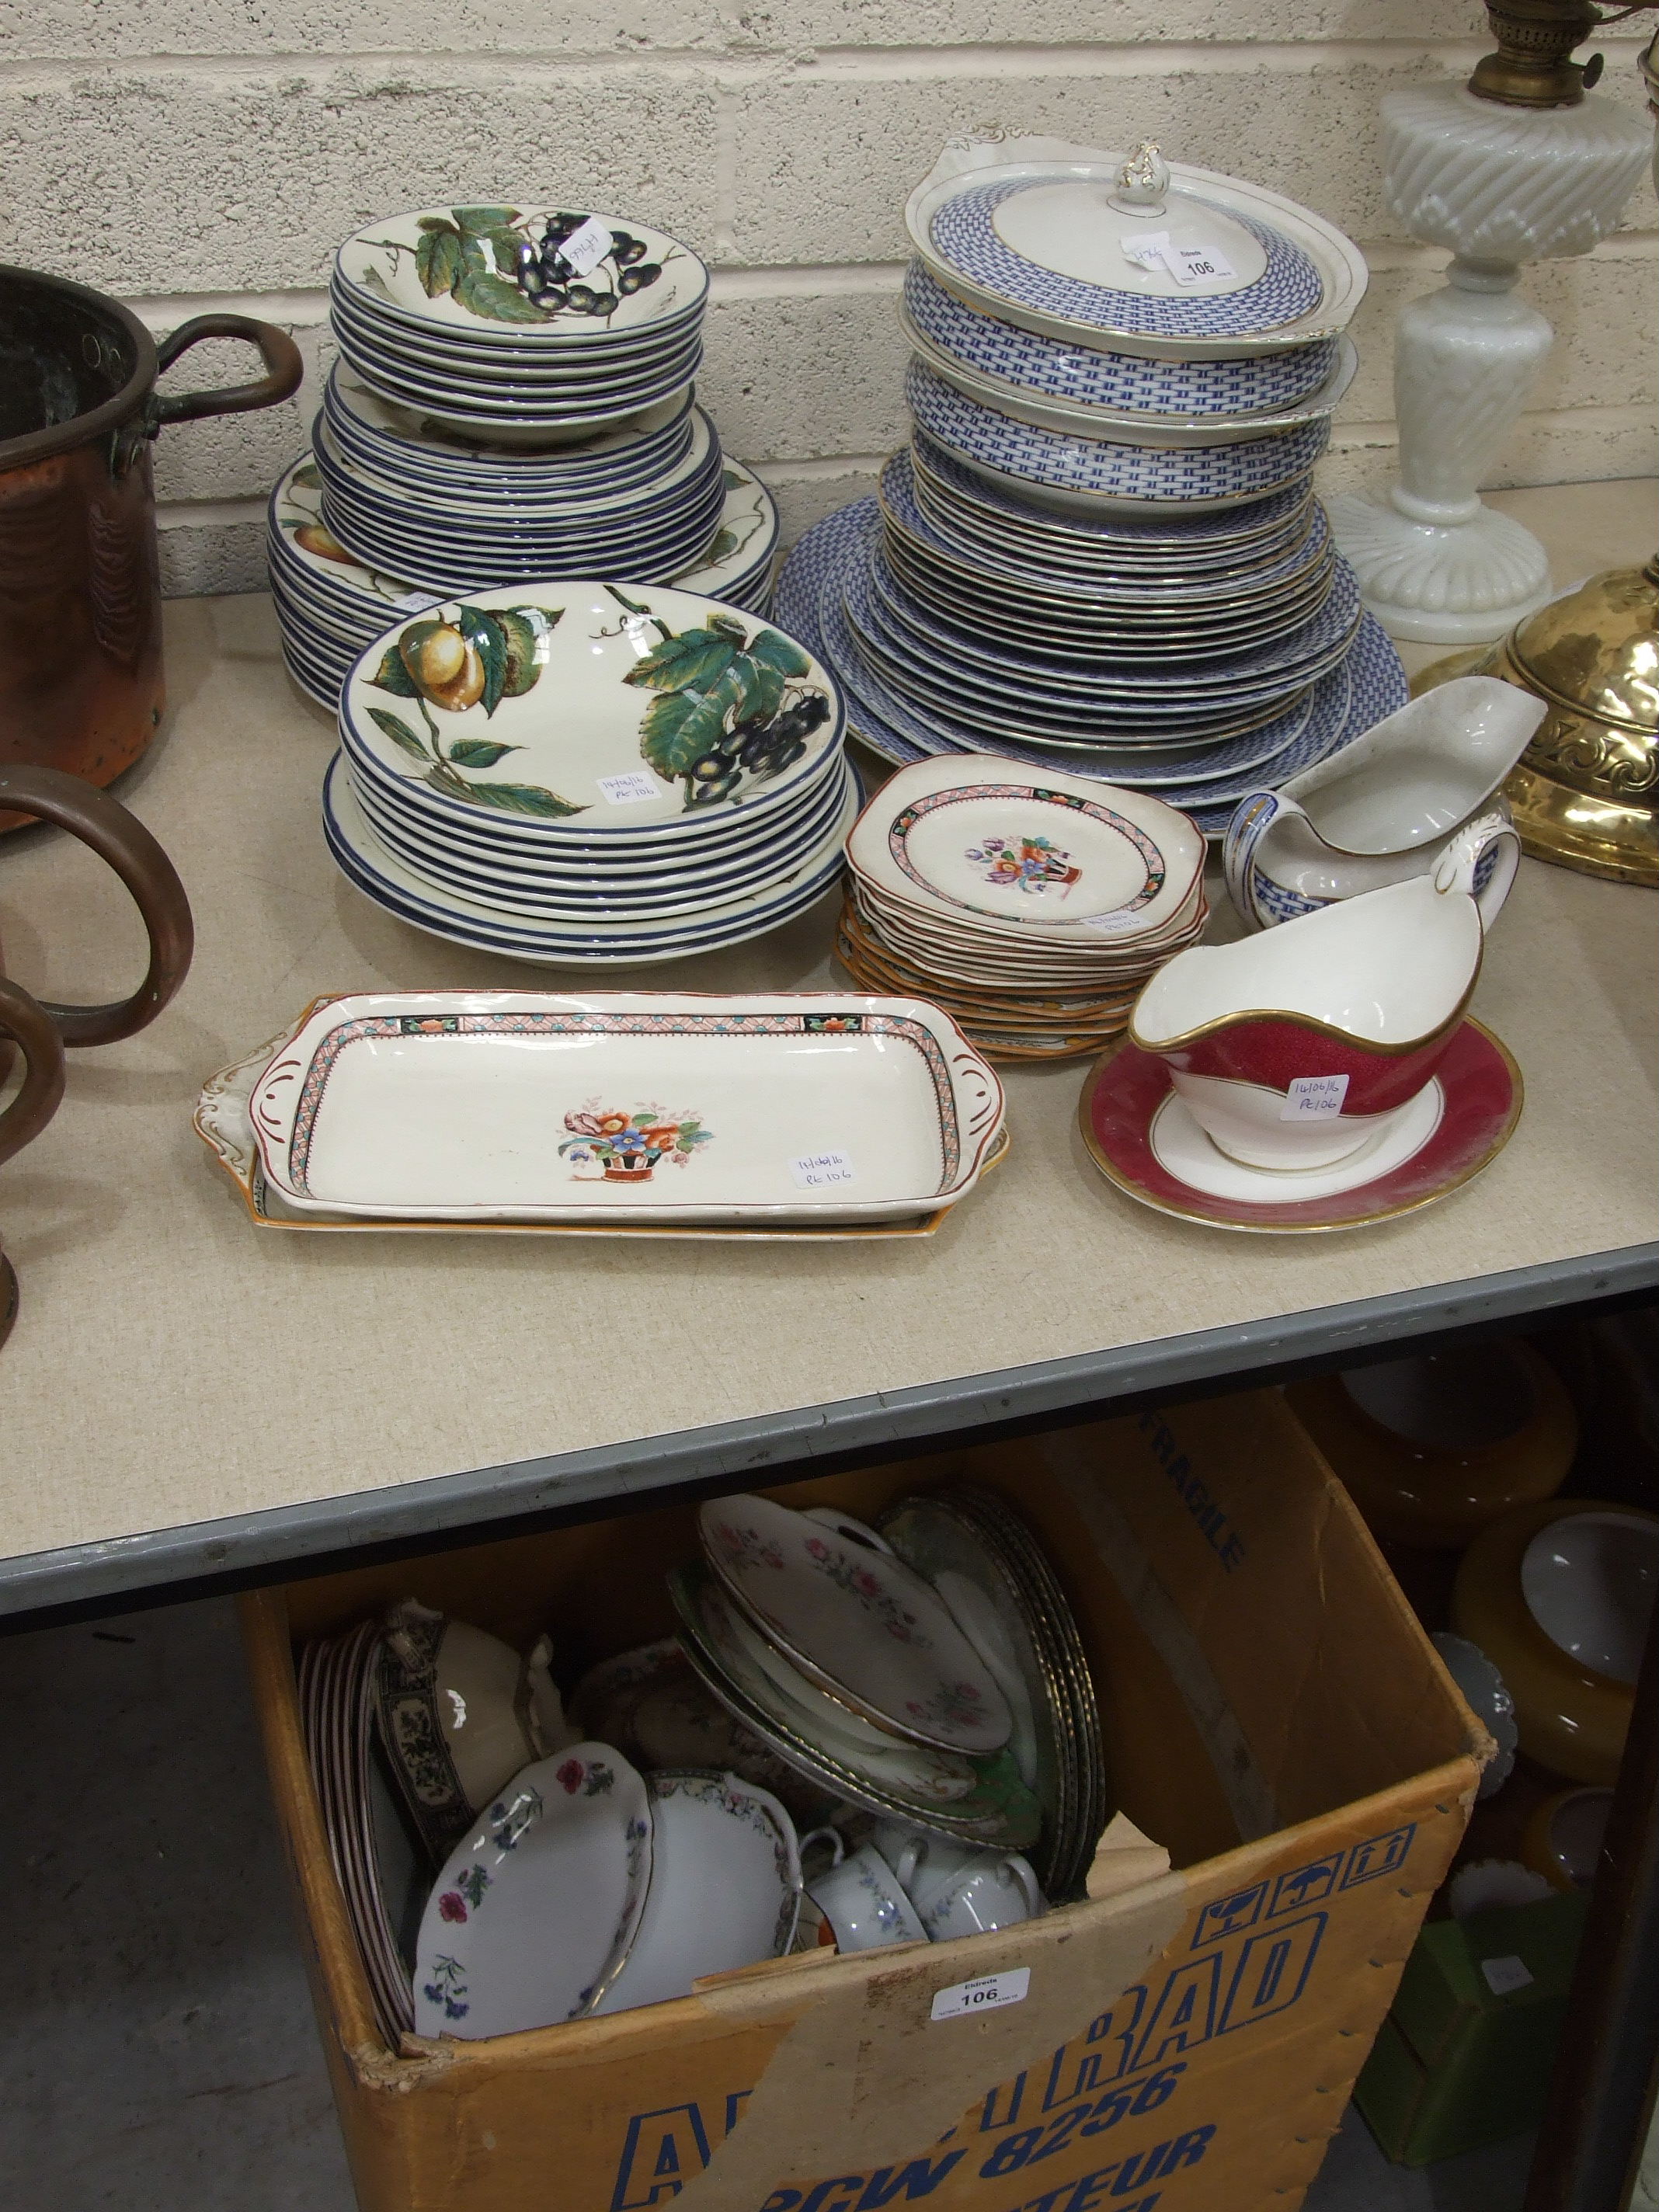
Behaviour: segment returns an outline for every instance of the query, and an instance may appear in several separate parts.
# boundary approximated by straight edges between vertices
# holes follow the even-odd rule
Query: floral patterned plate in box
[[[444,1864],[422,1921],[414,1978],[416,2033],[475,2039],[526,2031],[575,2018],[592,2010],[619,1974],[638,1928],[651,1876],[652,1814],[643,1778],[610,1746],[586,1741],[526,1768],[506,1786]]]
[[[688,1996],[696,1979],[782,1955],[791,1948],[799,1911],[802,1882],[796,1835],[789,1814],[775,1797],[730,1773],[670,1770],[648,1777],[653,1825],[653,1863],[647,1905],[619,1975],[591,2009],[596,2014],[612,2013]]]
[[[802,1714],[755,1665],[735,1631],[737,1608],[717,1578],[700,1559],[672,1570],[668,1589],[680,1619],[682,1646],[696,1676],[726,1708],[783,1759],[836,1798],[967,1841],[1017,1850],[1037,1839],[1042,1812],[1006,1747],[986,1756],[964,1756],[893,1737],[885,1751],[852,1743],[804,1726]]]
[[[976,1755],[996,1751],[1009,1743],[1014,1716],[989,1669],[930,1585],[904,1563],[825,1527],[817,1520],[757,1495],[741,1494],[708,1501],[699,1510],[699,1533],[705,1555],[736,1605],[810,1681],[881,1729],[939,1749]]]
[[[385,1218],[696,1221],[901,1218],[954,1204],[974,1185],[1003,1121],[1002,1087],[947,1018],[921,1001],[831,994],[726,998],[697,994],[377,992],[319,1000],[274,1054],[251,1097],[253,1128],[265,1177],[293,1208]]]

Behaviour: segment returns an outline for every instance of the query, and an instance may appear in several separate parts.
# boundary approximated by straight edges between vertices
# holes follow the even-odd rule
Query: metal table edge
[[[174,1584],[272,1577],[278,1568],[327,1555],[456,1533],[458,1540],[488,1541],[493,1523],[576,1506],[641,1497],[725,1478],[738,1482],[780,1479],[789,1468],[839,1455],[908,1445],[1024,1419],[1111,1411],[1113,1401],[1233,1379],[1247,1388],[1253,1375],[1304,1361],[1327,1362],[1434,1333],[1498,1322],[1659,1290],[1659,1241],[1469,1279],[809,1407],[469,1470],[203,1522],[0,1559],[0,1619],[126,1600]]]

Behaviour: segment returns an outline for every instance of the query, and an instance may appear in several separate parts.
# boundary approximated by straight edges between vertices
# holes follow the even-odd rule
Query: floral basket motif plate
[[[920,1001],[833,994],[725,999],[696,995],[367,993],[319,1001],[276,1052],[252,1094],[252,1119],[265,1177],[299,1211],[434,1219],[725,1221],[896,1218],[954,1204],[973,1186],[1003,1121],[1002,1086],[946,1017]]]
[[[1051,777],[1042,783],[988,775],[976,761],[939,761],[904,769],[869,801],[848,841],[853,866],[903,902],[944,919],[965,912],[1037,937],[1056,933],[1086,943],[1155,938],[1183,914],[1205,866],[1205,842],[1185,817],[1154,797],[1073,777]]]
[[[621,1971],[643,1912],[651,1870],[651,1809],[645,1781],[611,1746],[583,1741],[525,1769],[507,1784],[450,1857],[438,1878],[421,1926],[414,1979],[416,2032],[475,2039],[535,2029],[590,2013]]]
[[[878,1728],[943,1750],[983,1755],[1007,1744],[1014,1723],[1006,1699],[986,1665],[936,1594],[914,1571],[782,1504],[752,1494],[710,1500],[699,1510],[699,1534],[706,1556],[728,1593],[775,1646],[814,1683]]]
[[[948,1208],[889,1221],[695,1223],[599,1219],[556,1222],[514,1220],[460,1221],[331,1213],[292,1208],[270,1186],[264,1173],[251,1118],[252,1093],[276,1048],[274,1040],[209,1079],[199,1098],[192,1125],[215,1164],[234,1187],[255,1228],[288,1232],[428,1237],[633,1237],[690,1241],[795,1243],[908,1240],[934,1236],[948,1218]],[[981,1178],[1002,1163],[1010,1142],[1005,1124],[981,1164]],[[707,1747],[682,1747],[674,1756],[706,1755]],[[587,1732],[611,1737],[609,1722]],[[728,1747],[719,1757],[728,1764],[734,1755]],[[819,1818],[825,1808],[819,1805],[807,1808]],[[776,1787],[775,1776],[756,1777]],[[659,1753],[646,1764],[661,1763]]]

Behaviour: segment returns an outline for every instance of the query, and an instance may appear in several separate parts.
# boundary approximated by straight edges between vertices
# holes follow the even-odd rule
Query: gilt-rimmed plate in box
[[[448,1220],[746,1221],[896,1218],[954,1204],[972,1188],[1003,1119],[1001,1085],[949,1019],[923,1002],[834,994],[749,996],[364,992],[318,1002],[275,1054],[252,1093],[252,1121],[267,1180],[298,1211]]]
[[[707,1688],[787,1762],[837,1797],[969,1842],[1020,1850],[1037,1838],[1042,1810],[1006,1747],[982,1758],[946,1752],[894,1738],[885,1748],[866,1747],[844,1735],[811,1730],[801,1713],[751,1660],[732,1628],[734,1607],[714,1573],[699,1559],[671,1571],[668,1579],[687,1659]]]

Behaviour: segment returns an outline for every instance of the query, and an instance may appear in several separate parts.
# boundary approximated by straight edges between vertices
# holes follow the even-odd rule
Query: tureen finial
[[[1138,215],[1161,214],[1170,181],[1170,171],[1153,140],[1139,141],[1123,163],[1109,200],[1115,208]]]

